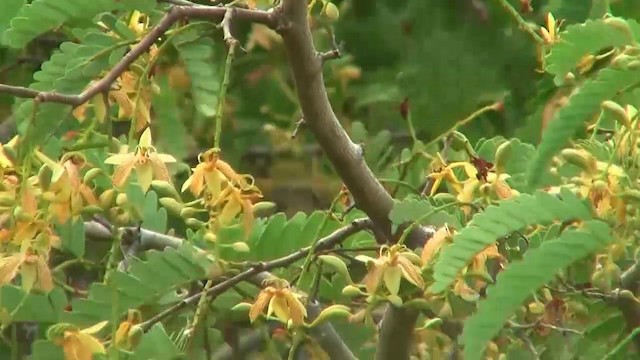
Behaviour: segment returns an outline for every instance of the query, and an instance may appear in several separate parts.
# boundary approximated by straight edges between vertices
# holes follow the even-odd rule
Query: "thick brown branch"
[[[90,86],[80,94],[63,94],[52,91],[38,91],[28,88],[6,85],[0,85],[0,93],[6,93],[23,98],[33,98],[41,102],[53,102],[66,104],[77,107],[102,92],[108,91],[117,78],[128,69],[131,64],[143,54],[178,20],[184,18],[195,18],[219,21],[223,19],[228,10],[224,7],[202,6],[173,6],[160,22],[147,33],[135,47],[128,53],[101,79]],[[237,8],[233,10],[234,17],[243,20],[265,24],[274,27],[278,22],[273,12]]]
[[[307,2],[300,0],[282,0],[281,8],[284,26],[277,29],[282,35],[293,75],[299,102],[307,128],[311,131],[352,195],[356,206],[367,214],[375,224],[378,231],[376,237],[379,242],[393,242],[391,234],[391,223],[388,216],[394,205],[394,201],[374,175],[364,160],[362,149],[351,140],[339,122],[331,106],[324,83],[322,71],[324,57],[316,51],[307,17]],[[389,307],[384,319],[378,345],[378,359],[409,359],[408,350],[399,354],[387,349],[408,349],[413,329],[417,316],[408,316],[400,309]],[[407,245],[414,247],[423,244],[430,237],[423,227],[416,227],[407,240]]]
[[[282,11],[286,26],[280,29],[283,38],[293,75],[297,93],[306,126],[312,133],[353,196],[358,208],[362,209],[388,237],[392,231],[388,215],[393,206],[393,199],[376,179],[364,160],[360,146],[353,143],[337,119],[329,101],[322,73],[323,58],[315,49],[307,18],[306,1],[290,0],[282,3]]]

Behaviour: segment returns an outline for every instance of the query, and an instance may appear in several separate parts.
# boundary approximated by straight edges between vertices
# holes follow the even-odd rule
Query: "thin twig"
[[[514,7],[506,0],[498,0],[499,3],[509,14],[517,23],[520,29],[528,33],[536,43],[540,44],[544,44],[543,38],[534,31],[531,25],[525,20],[522,17]]]
[[[218,99],[218,105],[216,115],[215,128],[214,145],[215,149],[220,147],[223,115],[227,89],[229,85],[231,68],[235,54],[235,50],[238,45],[238,41],[233,36],[230,29],[232,20],[235,15],[235,8],[228,7],[226,11],[225,15],[221,23],[221,26],[223,30],[223,38],[229,47],[225,63],[223,78]]]
[[[100,93],[108,90],[118,77],[128,69],[130,65],[149,49],[174,23],[183,18],[197,18],[220,21],[227,13],[227,9],[223,7],[217,7],[197,5],[175,6],[170,9],[154,28],[149,31],[133,49],[129,52],[101,79],[90,86],[79,94],[64,94],[53,91],[38,91],[30,88],[0,84],[0,93],[5,93],[22,98],[32,98],[40,102],[52,102],[66,104],[76,107],[81,105]],[[274,27],[279,23],[275,12],[234,8],[234,16],[244,20],[263,24]]]
[[[204,295],[214,298],[239,283],[250,279],[260,273],[287,266],[306,257],[311,250],[311,247],[306,247],[286,256],[267,262],[258,263],[253,265],[248,269],[218,284],[213,286],[207,290],[194,295],[163,311],[141,324],[142,328],[146,331],[150,329],[154,324],[177,312],[190,305],[197,303],[203,294]],[[367,219],[359,219],[354,221],[350,224],[337,230],[320,240],[316,247],[316,251],[321,251],[332,247],[338,244],[352,234],[370,227],[372,223]]]
[[[296,122],[294,129],[291,134],[291,139],[295,139],[301,127],[304,126],[304,118],[302,118]]]

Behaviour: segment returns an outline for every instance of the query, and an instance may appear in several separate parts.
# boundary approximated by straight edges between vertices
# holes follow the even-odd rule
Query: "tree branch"
[[[75,108],[86,102],[95,96],[108,90],[118,77],[128,69],[131,64],[143,54],[177,21],[183,18],[197,18],[215,21],[221,21],[227,12],[225,7],[195,5],[191,6],[173,6],[156,26],[151,29],[134,48],[130,51],[101,79],[90,86],[79,94],[63,94],[52,91],[39,91],[23,87],[0,84],[0,93],[5,93],[22,98],[32,98],[40,102],[53,102],[71,105]],[[234,8],[234,17],[252,22],[261,23],[273,27],[278,23],[275,13],[271,11],[251,10]]]
[[[376,179],[364,160],[361,147],[352,142],[336,117],[328,98],[322,72],[323,58],[315,49],[307,18],[306,2],[297,0],[283,0],[281,9],[286,25],[280,29],[292,71],[297,93],[305,124],[312,133],[353,196],[358,207],[364,211],[388,237],[391,233],[391,224],[387,216],[393,207],[393,199]]]
[[[391,223],[388,216],[394,205],[394,201],[374,175],[364,160],[362,149],[351,140],[339,122],[331,106],[324,83],[322,69],[324,61],[323,56],[315,48],[307,17],[307,2],[300,0],[282,0],[281,9],[284,26],[277,29],[282,36],[292,72],[298,98],[305,123],[314,136],[354,198],[356,206],[368,215],[382,234],[377,236],[378,243],[393,242],[391,235]],[[378,344],[378,359],[409,359],[408,350],[400,354],[386,349],[408,349],[411,337],[404,335],[413,331],[417,316],[407,316],[394,307],[389,307],[384,320]],[[425,243],[430,237],[423,227],[416,227],[406,241],[409,246],[416,247]]]
[[[285,267],[306,257],[312,247],[306,247],[288,255],[268,262],[255,264],[248,269],[200,293],[196,294],[165,310],[141,324],[144,331],[148,331],[154,324],[180,311],[186,307],[197,303],[202,296],[209,296],[214,298],[241,282],[246,281],[256,281],[270,275],[266,272],[278,268]],[[353,355],[343,342],[329,323],[324,323],[317,331],[317,335],[323,335],[317,339],[327,353],[335,355],[334,359],[355,359]],[[316,247],[316,251],[321,251],[329,249],[344,241],[347,237],[365,229],[370,228],[372,224],[369,219],[357,219],[350,224],[335,231],[331,234],[319,240]],[[315,313],[313,307],[318,305],[311,303],[307,305],[310,314]],[[149,239],[163,239],[163,236],[154,236]]]

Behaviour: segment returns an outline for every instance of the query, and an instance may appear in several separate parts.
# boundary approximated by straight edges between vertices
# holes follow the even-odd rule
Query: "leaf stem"
[[[214,148],[220,148],[220,140],[222,129],[222,123],[225,100],[226,96],[226,92],[229,84],[230,72],[232,64],[235,54],[235,49],[237,45],[237,41],[233,38],[229,43],[229,48],[225,63],[224,73],[219,95],[215,121]]]
[[[533,39],[536,43],[540,44],[544,44],[544,39],[534,31],[531,26],[518,12],[507,0],[498,0],[498,2],[506,11],[517,23],[520,29],[528,33]]]
[[[613,358],[619,353],[624,350],[624,349],[640,332],[640,327],[637,327],[608,353],[605,355],[604,360],[612,359]]]
[[[445,132],[439,136],[435,138],[425,145],[424,148],[428,148],[434,145],[443,138],[445,138],[450,135],[460,127],[465,125],[469,123],[484,113],[492,110],[496,110],[498,103],[492,103],[477,110],[471,114],[467,117],[457,122],[449,129]]]

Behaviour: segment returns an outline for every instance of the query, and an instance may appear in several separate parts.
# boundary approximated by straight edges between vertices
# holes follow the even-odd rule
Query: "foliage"
[[[462,353],[465,359],[539,358],[636,358],[639,352],[638,248],[640,59],[638,6],[632,1],[479,1],[459,2],[378,0],[308,1],[307,18],[295,20],[303,11],[281,11],[272,7],[301,6],[293,0],[224,2],[224,6],[178,1],[9,0],[0,15],[0,77],[1,110],[17,128],[0,146],[0,354],[13,358],[54,359],[128,358],[145,359],[266,357],[361,358],[446,358]],[[301,202],[288,209],[283,200]]]

